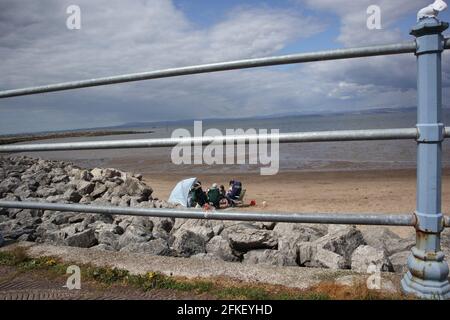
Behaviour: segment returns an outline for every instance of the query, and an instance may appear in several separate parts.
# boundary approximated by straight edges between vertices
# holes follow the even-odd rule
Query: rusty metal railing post
[[[444,132],[441,114],[442,110],[441,95],[441,54],[444,48],[444,39],[441,32],[447,29],[448,24],[433,18],[421,18],[411,32],[416,38],[417,47],[416,51],[417,61],[417,95],[418,99],[417,124],[419,135],[417,142],[417,176],[416,215],[417,219],[416,232],[416,243],[408,259],[408,271],[401,280],[402,290],[406,293],[410,293],[422,298],[435,299],[450,299],[450,285],[448,279],[449,269],[440,246],[440,235],[444,227],[443,216],[441,209],[441,145],[444,138]]]

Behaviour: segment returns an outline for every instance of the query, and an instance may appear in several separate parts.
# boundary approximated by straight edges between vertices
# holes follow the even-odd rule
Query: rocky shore
[[[139,217],[39,210],[0,209],[0,232],[5,240],[18,240],[114,251],[125,251],[155,255],[221,260],[251,264],[261,264],[308,267],[321,267],[333,269],[350,269],[360,272],[367,272],[369,265],[375,264],[380,271],[403,271],[411,248],[415,242],[414,238],[401,238],[386,228],[372,228],[363,231],[354,226],[275,223],[250,223],[225,221]],[[165,201],[154,198],[152,188],[142,181],[142,175],[109,168],[84,169],[67,162],[42,160],[26,157],[1,157],[0,162],[0,198],[4,200],[57,202],[151,208],[169,208],[174,206]],[[443,236],[443,248],[448,257],[450,253],[450,234],[447,229]]]

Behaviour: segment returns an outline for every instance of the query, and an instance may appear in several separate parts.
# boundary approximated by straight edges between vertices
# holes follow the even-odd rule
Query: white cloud
[[[404,35],[394,25],[399,19],[411,16],[411,22],[414,23],[417,11],[425,5],[429,4],[430,0],[331,0],[297,0],[301,3],[303,3],[311,8],[319,10],[331,12],[339,16],[340,22],[340,33],[337,40],[346,46],[351,46],[386,43],[390,43],[406,39]],[[368,16],[367,9],[371,5],[376,5],[380,7],[381,11],[381,23],[382,29],[377,29],[369,30],[366,25]]]
[[[415,18],[415,10],[423,5],[424,1],[302,0],[315,14],[306,15],[295,10],[279,9],[266,6],[235,8],[220,21],[209,27],[200,28],[168,0],[135,1],[101,0],[94,1],[78,0],[82,15],[82,29],[78,31],[67,30],[65,26],[65,9],[72,1],[62,0],[24,1],[3,0],[0,4],[0,88],[13,88],[172,67],[277,54],[281,49],[292,43],[313,41],[312,37],[326,29],[319,17],[322,11],[332,12],[339,17],[341,26],[337,40],[346,46],[365,45],[374,42],[392,42],[405,37],[393,26],[397,19],[410,15]],[[0,100],[0,129],[4,132],[87,127],[118,124],[130,121],[151,121],[173,119],[230,116],[249,116],[300,111],[305,112],[351,110],[379,107],[396,107],[409,106],[415,104],[415,61],[413,55],[322,62],[300,65],[225,72],[140,82],[41,95]],[[383,31],[368,31],[365,25],[366,4],[379,4],[387,13],[382,15]],[[450,78],[445,71],[444,79]]]

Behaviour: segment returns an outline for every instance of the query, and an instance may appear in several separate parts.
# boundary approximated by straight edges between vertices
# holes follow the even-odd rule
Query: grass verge
[[[211,297],[219,299],[281,300],[314,300],[347,299],[369,300],[376,299],[404,299],[405,297],[399,294],[390,294],[368,289],[364,282],[349,286],[340,285],[330,281],[324,281],[306,290],[285,287],[277,285],[244,283],[233,280],[217,278],[213,279],[190,279],[178,277],[168,276],[155,272],[150,272],[140,275],[131,274],[126,270],[115,268],[76,264],[81,268],[82,279],[101,286],[110,286],[114,285],[129,286],[145,291],[152,290],[173,290],[187,292],[200,296],[205,294]],[[36,271],[43,272],[49,277],[65,276],[67,268],[70,264],[53,257],[45,257],[33,258],[28,255],[24,247],[16,247],[8,251],[0,251],[0,266],[7,266],[14,267],[20,272],[29,272]]]

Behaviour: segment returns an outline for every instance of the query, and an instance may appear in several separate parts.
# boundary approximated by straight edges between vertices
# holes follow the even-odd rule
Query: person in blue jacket
[[[240,181],[235,180],[231,180],[229,184],[230,187],[229,190],[226,195],[226,199],[228,200],[229,205],[233,206],[234,205],[234,201],[239,199],[241,193],[242,187],[242,185]]]

